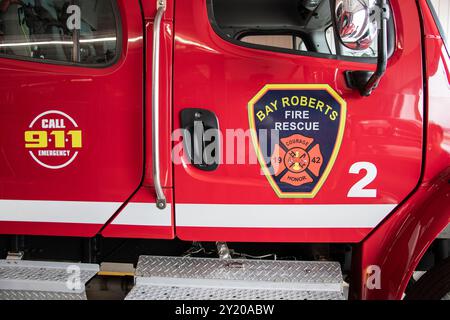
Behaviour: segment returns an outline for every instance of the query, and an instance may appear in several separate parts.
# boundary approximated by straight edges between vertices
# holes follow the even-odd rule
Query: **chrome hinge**
[[[22,260],[24,255],[24,253],[23,251],[20,251],[16,252],[8,252],[7,255],[6,260]]]
[[[218,242],[220,241],[216,242],[217,250],[218,254],[220,259],[231,259],[231,253],[226,242]]]

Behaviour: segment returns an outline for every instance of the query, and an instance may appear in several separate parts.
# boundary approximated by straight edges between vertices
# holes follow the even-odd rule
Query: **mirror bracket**
[[[373,76],[374,72],[361,70],[358,70],[354,71],[345,71],[344,74],[346,83],[349,88],[352,89],[358,90],[362,96],[368,96],[365,94],[366,86],[367,84],[372,76]],[[374,88],[373,87],[372,92]]]
[[[387,68],[388,45],[387,36],[387,24],[390,17],[390,9],[387,0],[379,0],[378,4],[380,8],[380,19],[381,23],[380,30],[378,37],[378,48],[377,67],[375,72],[365,71],[360,70],[356,71],[344,71],[346,82],[349,88],[356,89],[360,92],[361,96],[370,96],[377,87]]]

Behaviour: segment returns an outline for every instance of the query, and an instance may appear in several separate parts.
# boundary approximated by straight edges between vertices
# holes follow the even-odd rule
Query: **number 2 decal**
[[[373,163],[367,162],[357,162],[352,165],[349,170],[349,173],[354,174],[359,174],[362,170],[366,170],[366,175],[360,180],[355,184],[353,186],[348,192],[347,197],[363,198],[375,198],[377,195],[377,189],[365,189],[365,187],[371,183],[375,179],[377,175],[377,167]]]

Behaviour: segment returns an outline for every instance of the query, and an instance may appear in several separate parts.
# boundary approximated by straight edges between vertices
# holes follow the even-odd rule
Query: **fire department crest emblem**
[[[314,198],[327,178],[333,166],[339,151],[344,132],[346,117],[346,102],[329,86],[324,84],[310,85],[299,84],[293,85],[269,84],[264,87],[248,104],[250,126],[252,133],[252,140],[263,172],[277,195],[282,198]]]

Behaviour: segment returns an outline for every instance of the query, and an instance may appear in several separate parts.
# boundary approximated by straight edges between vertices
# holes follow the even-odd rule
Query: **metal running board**
[[[99,266],[94,264],[64,263],[15,260],[0,260],[0,300],[86,300],[85,286],[86,282],[96,275],[99,270]]]
[[[135,286],[127,296],[126,300],[267,300],[344,300],[342,273],[338,262],[321,262],[227,259],[176,257],[140,256],[135,275]]]

